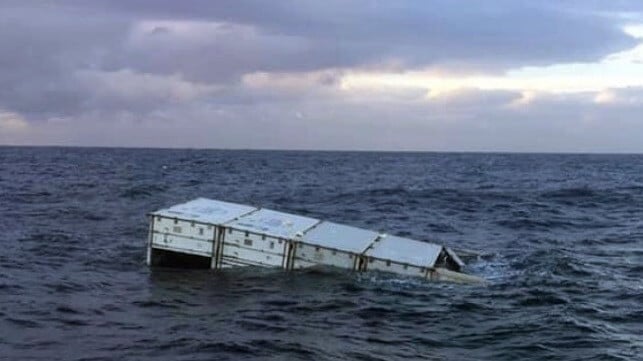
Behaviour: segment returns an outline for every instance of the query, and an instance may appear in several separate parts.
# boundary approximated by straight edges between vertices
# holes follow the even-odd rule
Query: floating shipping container
[[[302,234],[320,222],[320,220],[266,209],[261,209],[257,211],[229,222],[225,224],[226,232],[222,240],[223,248],[221,261],[223,265],[247,265],[268,266],[288,268],[289,255],[294,247],[293,241],[298,234]]]
[[[318,225],[307,232],[295,242],[295,248],[293,258],[293,266],[289,269],[296,269],[310,267],[311,265],[320,264],[353,270],[360,270],[364,261],[362,254],[380,237],[379,233],[372,231],[330,222],[323,222]]]
[[[366,262],[363,270],[376,270],[426,278],[430,278],[431,271],[435,266],[438,259],[443,251],[443,247],[438,245],[395,236],[383,236],[374,243],[372,247],[365,252],[368,262]]]
[[[255,207],[202,198],[154,212],[151,215],[147,257],[147,263],[153,265],[155,250],[175,252],[210,258],[212,262],[216,261],[215,254],[218,243],[217,240],[222,236],[222,225],[244,215],[249,214],[259,210]],[[212,263],[211,267],[216,269],[216,265]]]
[[[153,265],[163,264],[165,258],[176,256],[200,266],[206,266],[215,269],[239,266],[277,267],[289,270],[318,266],[329,266],[358,272],[379,271],[417,277],[432,280],[443,280],[463,282],[482,282],[481,278],[461,273],[464,264],[453,250],[440,245],[394,236],[389,236],[372,231],[307,217],[239,204],[201,198],[192,201],[150,213],[150,229],[148,242],[147,263]]]

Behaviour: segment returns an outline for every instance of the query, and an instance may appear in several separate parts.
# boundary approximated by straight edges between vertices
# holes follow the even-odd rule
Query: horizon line
[[[156,150],[188,150],[203,151],[207,150],[216,151],[255,151],[278,152],[317,152],[340,153],[422,153],[465,154],[509,154],[560,155],[643,155],[643,152],[613,151],[526,151],[500,150],[427,150],[401,149],[397,150],[375,149],[311,149],[289,148],[235,148],[231,147],[227,148],[203,147],[171,147],[137,146],[83,145],[24,145],[0,144],[0,148],[70,148],[93,149]]]

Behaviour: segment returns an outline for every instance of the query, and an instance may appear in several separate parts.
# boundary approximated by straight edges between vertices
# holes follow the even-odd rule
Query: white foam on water
[[[496,256],[491,259],[477,261],[471,263],[466,266],[466,273],[481,277],[492,283],[500,283],[515,278],[521,274],[521,272],[512,268],[508,260],[501,257]]]

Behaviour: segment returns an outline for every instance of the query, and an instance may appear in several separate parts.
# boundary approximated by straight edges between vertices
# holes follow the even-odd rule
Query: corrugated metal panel
[[[361,254],[372,243],[376,240],[379,235],[377,232],[329,222],[323,222],[306,233],[303,238],[303,242],[313,245]]]
[[[226,224],[226,226],[242,230],[283,238],[293,238],[297,233],[305,231],[319,222],[319,220],[311,218],[284,213],[266,209],[259,210]]]
[[[310,264],[314,264],[330,266],[352,270],[355,268],[355,263],[360,253],[332,249],[325,246],[320,246],[303,243],[297,243],[291,265],[293,269],[308,267]]]
[[[387,236],[375,243],[372,248],[365,253],[367,256],[395,262],[406,263],[423,267],[433,267],[442,249],[442,246],[433,244],[395,236]]]
[[[194,200],[152,213],[152,215],[158,215],[171,218],[178,218],[212,224],[219,225],[230,221],[234,219],[257,209],[256,207],[202,198],[199,198]]]
[[[158,248],[183,253],[188,253],[207,257],[211,257],[212,253],[212,243],[194,239],[172,235],[156,233],[153,237],[153,248]]]

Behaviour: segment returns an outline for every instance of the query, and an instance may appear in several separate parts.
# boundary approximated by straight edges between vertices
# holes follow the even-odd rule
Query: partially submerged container
[[[148,265],[160,265],[179,262],[187,266],[211,268],[215,269],[238,266],[278,267],[289,270],[318,266],[330,266],[357,272],[380,271],[435,280],[463,282],[483,282],[481,278],[461,273],[464,264],[453,250],[443,246],[396,236],[389,236],[368,230],[277,211],[221,201],[200,198],[195,200],[151,213],[150,229],[148,241],[147,260]]]
[[[411,276],[420,277],[430,280],[437,280],[467,282],[478,282],[477,277],[465,274],[460,272],[464,264],[456,254],[450,249],[440,245],[418,241],[402,237],[382,235],[364,254],[368,261],[364,263],[363,271],[370,270],[376,270]]]
[[[296,239],[295,243],[295,247],[292,259],[292,266],[287,269],[296,269],[308,267],[313,265],[320,264],[358,271],[362,270],[364,261],[362,256],[367,249],[381,236],[376,232],[330,222],[323,222]]]
[[[151,213],[150,228],[147,255],[147,264],[152,265],[163,262],[164,256],[173,256],[169,252],[208,258],[210,262],[210,267],[215,268],[217,247],[223,237],[223,227],[221,225],[258,210],[254,207],[203,198],[198,198],[189,202]],[[203,260],[193,257],[182,257],[199,265]]]
[[[431,279],[430,275],[440,255],[443,250],[442,246],[395,236],[382,236],[364,253],[368,260],[365,264],[364,270],[375,270],[386,271],[401,274],[421,277]]]
[[[302,234],[320,222],[320,220],[266,209],[261,209],[224,224],[226,231],[222,241],[221,264],[226,265],[245,265],[268,266],[288,268],[291,254],[294,248],[293,240],[298,234]]]

